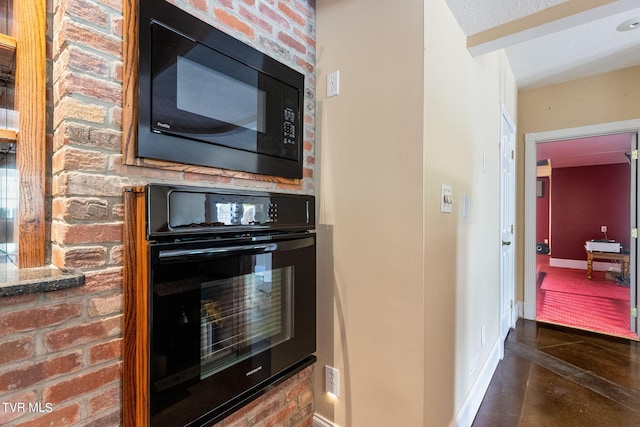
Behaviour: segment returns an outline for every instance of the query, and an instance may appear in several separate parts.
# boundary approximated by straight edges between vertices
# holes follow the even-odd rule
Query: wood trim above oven
[[[124,320],[122,353],[123,357],[123,426],[128,427],[145,426],[149,425],[149,392],[148,388],[149,380],[148,364],[149,358],[149,337],[148,332],[149,310],[149,277],[148,254],[145,226],[145,187],[131,187],[124,190],[124,213],[123,302]]]

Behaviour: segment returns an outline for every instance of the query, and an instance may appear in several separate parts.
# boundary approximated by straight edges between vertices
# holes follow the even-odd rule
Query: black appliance
[[[150,283],[150,321],[149,392],[151,426],[206,426],[219,421],[266,390],[315,362],[315,265],[314,196],[224,190],[178,186],[150,185],[147,189],[147,232],[149,241]]]
[[[139,8],[139,98],[137,156],[195,165],[201,165],[292,178],[302,178],[303,160],[302,144],[304,75],[232,37],[165,1],[141,0]]]

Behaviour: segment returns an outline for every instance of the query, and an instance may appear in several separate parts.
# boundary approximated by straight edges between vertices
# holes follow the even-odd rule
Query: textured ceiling
[[[465,0],[447,0],[448,6],[456,18],[465,35],[475,34],[493,27],[522,18],[545,9],[567,1],[568,0],[477,0],[473,1]]]
[[[640,64],[640,29],[624,32],[616,31],[616,27],[622,22],[635,17],[640,17],[640,0],[617,0],[609,4],[569,17],[562,22],[552,22],[520,37],[504,41],[504,46],[499,45],[495,48],[504,47],[517,83],[520,89],[528,89],[562,82],[634,66]],[[559,4],[577,0],[447,0],[450,8],[465,34],[471,35],[529,15]]]

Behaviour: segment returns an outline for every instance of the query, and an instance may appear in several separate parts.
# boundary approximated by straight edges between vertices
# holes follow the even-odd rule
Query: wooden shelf
[[[15,56],[17,43],[15,38],[9,36],[4,34],[0,34],[0,70],[4,70],[4,72],[8,72],[12,69],[15,62]]]
[[[1,129],[0,127],[0,142],[16,142],[17,140],[17,132],[13,130],[5,129]]]

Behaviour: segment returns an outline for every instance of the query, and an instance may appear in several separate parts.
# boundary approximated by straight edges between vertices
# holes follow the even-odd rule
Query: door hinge
[[[633,307],[632,309],[631,307],[631,315],[632,317],[637,318],[638,316],[638,311],[637,307]]]
[[[631,237],[634,238],[638,238],[638,229],[636,228],[632,228],[631,231]]]
[[[634,160],[638,160],[638,150],[632,150],[631,155],[631,159]]]
[[[515,159],[515,154],[514,150],[511,150],[511,159]],[[636,154],[637,156],[637,153]]]
[[[514,226],[512,223],[510,226],[510,230],[511,234],[514,234]]]

